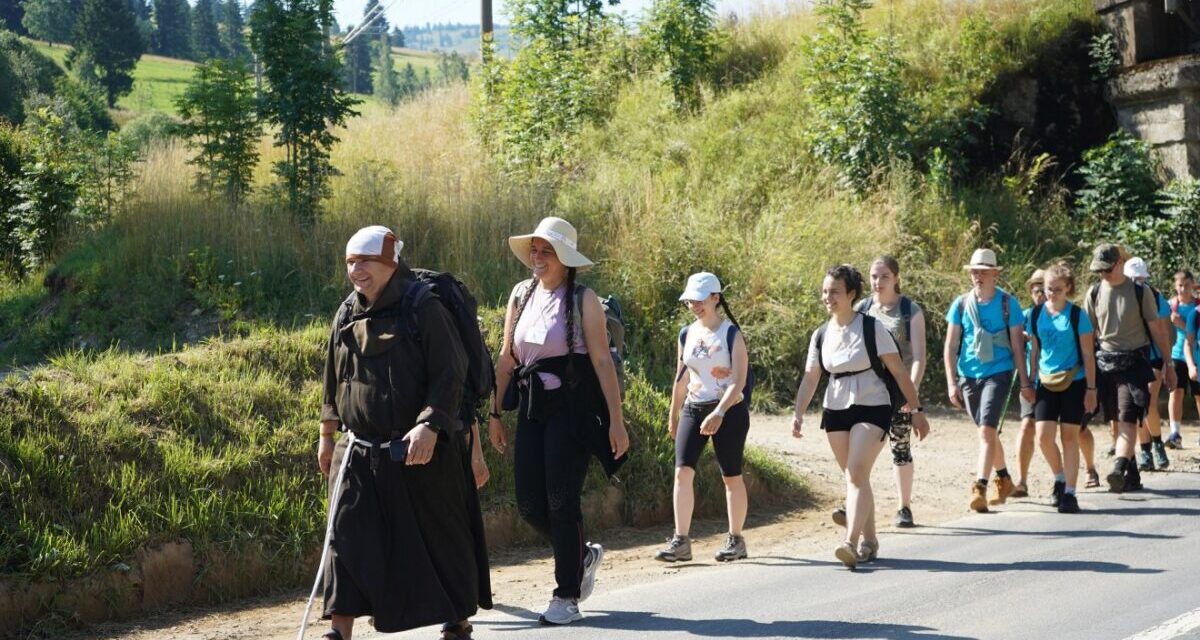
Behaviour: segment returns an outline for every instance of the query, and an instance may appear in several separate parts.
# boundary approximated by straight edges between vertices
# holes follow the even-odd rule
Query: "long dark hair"
[[[521,317],[537,286],[536,280],[530,279],[528,287],[518,302],[512,321],[508,337],[509,349],[510,354],[515,354],[515,336],[517,325]]]
[[[900,267],[898,262],[893,256],[887,255],[882,255],[875,258],[871,264],[873,266],[879,262],[889,269],[897,280],[895,284],[895,293],[899,295],[902,293],[898,279],[900,275]]]
[[[575,344],[575,324],[574,320],[575,290],[577,269],[574,267],[569,267],[567,274],[565,300],[567,353],[569,357],[574,352]]]
[[[730,320],[732,324],[740,328],[740,324],[739,324],[730,308],[726,298],[723,293],[718,293],[718,302],[726,316]]]

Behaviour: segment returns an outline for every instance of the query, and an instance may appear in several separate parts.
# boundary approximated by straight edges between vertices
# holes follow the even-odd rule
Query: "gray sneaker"
[[[728,534],[724,548],[717,552],[714,557],[718,562],[727,562],[747,558],[748,556],[744,537],[739,535]]]
[[[582,619],[583,617],[579,610],[577,600],[569,598],[562,598],[555,596],[551,600],[546,610],[539,618],[539,622],[544,625],[565,625]]]
[[[675,534],[668,542],[667,546],[656,554],[655,559],[664,562],[691,561],[693,557],[690,539],[686,536]]]
[[[588,553],[584,563],[584,572],[581,584],[581,589],[579,603],[588,599],[594,590],[596,575],[604,554],[604,548],[599,544],[587,542],[586,545]]]
[[[1155,442],[1153,445],[1153,453],[1156,466],[1160,470],[1167,469],[1170,464],[1166,454],[1164,444],[1161,442]]]

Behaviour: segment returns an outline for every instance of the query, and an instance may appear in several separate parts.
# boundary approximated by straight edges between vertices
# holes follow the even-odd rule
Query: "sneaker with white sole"
[[[604,550],[601,545],[589,542],[586,543],[587,553],[584,563],[584,571],[581,585],[579,603],[588,599],[594,590],[596,575],[604,554]]]
[[[546,610],[539,618],[539,622],[544,625],[564,625],[572,623],[582,619],[583,617],[579,610],[577,600],[572,598],[562,598],[554,596],[551,600]]]

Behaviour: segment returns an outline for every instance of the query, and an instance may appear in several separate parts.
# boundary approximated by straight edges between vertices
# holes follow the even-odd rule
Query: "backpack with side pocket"
[[[463,421],[464,429],[476,421],[482,422],[481,405],[492,393],[494,385],[494,367],[490,352],[483,338],[478,317],[478,304],[466,285],[449,273],[413,268],[413,279],[401,299],[400,304],[382,313],[369,314],[373,317],[397,316],[401,327],[415,342],[420,343],[420,330],[417,319],[417,310],[428,300],[435,299],[446,308],[453,320],[468,362],[458,418]],[[352,293],[343,304],[343,310],[338,322],[339,330],[352,320],[352,307],[356,294]]]
[[[754,389],[755,379],[753,368],[749,362],[747,364],[747,377],[742,392],[743,400],[749,408],[752,395]],[[741,330],[739,325],[731,322],[727,333],[725,342],[730,348],[731,369],[733,365],[733,346],[736,336]],[[681,354],[685,345],[690,325],[686,325],[680,329],[679,338],[679,343]]]
[[[863,319],[863,340],[870,362],[870,368],[884,383],[888,391],[893,414],[899,413],[906,401],[895,378],[883,363],[878,353],[875,325],[878,320],[869,315],[859,312]],[[822,355],[824,337],[829,322],[825,322],[817,329],[816,336],[817,361],[823,374],[836,376],[839,374],[832,374],[825,368]]]
[[[1069,316],[1069,320],[1073,335],[1077,355],[1079,362],[1076,368],[1066,372],[1062,372],[1061,380],[1048,380],[1043,376],[1044,372],[1039,369],[1039,382],[1048,390],[1054,392],[1062,392],[1068,389],[1073,382],[1078,369],[1083,368],[1084,361],[1080,344],[1080,335],[1079,324],[1082,311],[1078,305],[1072,304]],[[1031,333],[1031,339],[1040,340],[1037,333],[1038,321],[1045,303],[1034,306],[1030,313]]]

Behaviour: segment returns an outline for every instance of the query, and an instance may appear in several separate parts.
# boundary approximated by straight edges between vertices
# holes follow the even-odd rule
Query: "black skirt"
[[[488,559],[481,512],[470,465],[470,451],[464,434],[440,434],[430,463],[413,466],[391,460],[388,450],[354,445],[335,506],[334,528],[324,582],[324,619],[334,615],[373,616],[376,631],[397,632],[430,625],[457,622],[473,616],[479,608],[492,609]],[[335,449],[329,480],[331,492],[343,457],[347,454],[346,439],[342,439]]]

